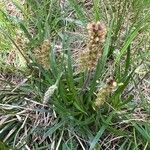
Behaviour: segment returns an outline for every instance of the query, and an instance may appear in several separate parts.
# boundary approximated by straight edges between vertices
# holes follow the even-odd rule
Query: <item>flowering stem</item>
[[[85,89],[86,89],[91,77],[91,73],[93,73],[89,70],[87,74],[87,76],[85,82],[84,82],[80,92],[81,93],[79,94],[84,93]]]

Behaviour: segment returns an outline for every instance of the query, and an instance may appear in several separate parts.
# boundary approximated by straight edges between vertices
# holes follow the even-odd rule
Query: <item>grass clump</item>
[[[27,0],[21,7],[19,1],[13,1],[13,4],[22,12],[23,18],[17,19],[4,10],[0,11],[7,17],[7,21],[16,26],[15,30],[9,33],[10,27],[4,26],[0,27],[2,35],[15,46],[17,54],[21,55],[25,60],[26,65],[24,69],[14,65],[9,66],[12,74],[14,70],[13,67],[17,69],[19,76],[12,75],[7,73],[3,70],[0,80],[1,84],[0,88],[0,137],[1,149],[95,149],[143,149],[148,150],[150,147],[149,143],[150,139],[149,105],[149,101],[140,90],[139,86],[144,83],[148,83],[148,70],[143,74],[138,74],[139,65],[147,69],[147,56],[149,52],[145,50],[143,39],[139,40],[138,35],[145,37],[148,29],[148,15],[147,2],[140,3],[126,0],[122,1],[116,1],[110,0],[104,1],[94,0],[89,4],[88,12],[84,11],[87,7],[87,2],[79,2],[71,0],[65,2],[52,0],[35,1]],[[20,44],[15,38],[16,29],[22,32],[23,36],[19,35],[20,40],[27,41]],[[125,17],[127,12],[132,15],[132,18]],[[142,50],[138,50],[139,43]],[[133,51],[136,46],[138,51]],[[9,80],[6,80],[8,76]]]

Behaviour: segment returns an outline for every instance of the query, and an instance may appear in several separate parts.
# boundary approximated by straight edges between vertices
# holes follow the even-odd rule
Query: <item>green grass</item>
[[[149,37],[147,34],[149,30],[149,15],[148,8],[150,4],[148,1],[128,0],[119,1],[109,0],[92,0],[91,10],[87,10],[84,2],[77,3],[75,0],[69,0],[62,9],[58,0],[45,0],[41,1],[31,0],[27,0],[27,3],[23,6],[14,1],[17,9],[21,10],[24,15],[24,20],[10,16],[3,8],[1,11],[3,18],[0,28],[0,37],[6,40],[6,47],[2,42],[3,50],[0,56],[3,60],[1,67],[0,90],[0,149],[21,149],[28,148],[37,150],[60,149],[66,150],[83,149],[113,149],[126,150],[146,150],[150,149],[150,130],[149,111],[150,109],[149,100],[139,87],[142,82],[148,82],[148,59],[149,53],[147,47],[149,44]],[[78,53],[83,49],[82,45],[86,44],[87,36],[86,26],[88,22],[94,21],[103,20],[107,27],[107,36],[103,48],[103,53],[97,64],[95,71],[91,73],[91,78],[88,80],[89,74],[87,71],[79,73],[76,72],[76,64],[74,59],[74,51]],[[16,30],[21,30],[29,41],[26,46],[27,60],[27,68],[22,68],[11,66],[5,63],[4,55],[4,51],[14,43],[16,47],[18,46],[14,38]],[[98,89],[105,84],[106,80],[111,75],[118,84],[115,91],[109,96],[104,104],[100,108],[94,109],[93,107]],[[35,48],[41,44],[45,38],[51,41],[51,50],[49,62],[52,67],[47,70],[35,60],[33,53]],[[143,65],[146,72],[142,77],[134,70]],[[51,89],[47,104],[43,104],[44,98],[48,89]],[[57,48],[61,45],[60,55],[56,54]],[[20,49],[21,53],[25,51]],[[32,27],[33,33],[30,32]]]

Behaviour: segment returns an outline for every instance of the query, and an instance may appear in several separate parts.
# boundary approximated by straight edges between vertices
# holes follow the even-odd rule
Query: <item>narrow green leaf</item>
[[[105,130],[108,126],[108,124],[104,124],[103,124],[99,131],[98,131],[96,135],[92,141],[90,145],[90,149],[88,150],[93,150],[95,146],[99,140],[100,138],[103,134]],[[106,120],[107,123],[109,123],[111,121],[113,114],[111,114]]]
[[[125,106],[123,105],[127,104],[133,100],[134,96],[135,95],[129,95],[129,96],[126,101],[125,99],[120,105],[121,106]]]
[[[80,104],[78,104],[80,103],[75,101],[74,103],[73,103],[76,108],[82,112],[87,115],[86,111],[84,111],[84,110]]]
[[[100,12],[100,0],[93,0],[93,12],[95,20],[95,21],[99,21],[101,17],[100,18],[101,13]]]
[[[60,122],[57,124],[56,124],[52,127],[44,134],[44,138],[46,138],[46,137],[51,135],[58,129],[65,124],[63,123],[65,122],[60,121],[62,122]]]
[[[150,133],[147,132],[142,126],[135,123],[132,123],[133,125],[136,129],[142,136],[143,138],[149,142],[150,142]],[[147,126],[149,129],[150,127],[150,125]],[[145,127],[146,127],[146,126],[145,126]]]
[[[119,63],[121,59],[121,58],[124,54],[131,43],[138,34],[139,30],[140,32],[141,26],[139,26],[141,25],[137,26],[137,28],[132,31],[128,36],[125,42],[124,43],[123,47],[120,51],[120,53],[117,57],[115,61],[115,63]]]
[[[125,65],[125,70],[124,74],[127,75],[129,71],[131,63],[131,58],[132,60],[131,55],[131,49],[130,44],[127,49],[127,53]]]
[[[20,23],[19,21],[20,27],[24,32],[25,34],[28,38],[30,40],[32,40],[32,37],[25,26],[21,21]],[[30,41],[30,42],[31,42],[32,41]]]
[[[128,139],[126,139],[120,147],[119,150],[125,150],[125,146],[128,141]]]
[[[84,13],[85,12],[82,7],[79,6],[78,1],[74,0],[69,0],[69,2],[72,8],[74,8],[75,11],[80,21],[81,19],[82,23],[86,23],[87,21],[87,19]]]

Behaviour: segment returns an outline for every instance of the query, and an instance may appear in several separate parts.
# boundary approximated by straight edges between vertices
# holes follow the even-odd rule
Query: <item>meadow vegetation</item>
[[[0,150],[14,149],[57,150],[125,150],[150,150],[150,82],[149,78],[150,56],[149,46],[150,40],[150,14],[149,10],[150,4],[150,0],[43,0],[26,0],[22,1],[18,0],[1,0],[0,3]]]

